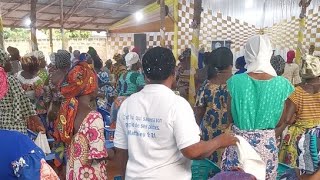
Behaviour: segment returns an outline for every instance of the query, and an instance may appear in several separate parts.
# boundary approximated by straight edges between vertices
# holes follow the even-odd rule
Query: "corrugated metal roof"
[[[69,29],[74,29],[91,30],[102,31],[107,29],[107,27],[130,15],[143,8],[149,4],[155,2],[155,0],[63,0],[64,22],[64,28]],[[25,22],[30,16],[30,11],[31,7],[30,0],[1,0],[0,4],[1,6],[1,12],[5,28],[6,27],[26,27]],[[46,28],[60,28],[60,0],[38,0],[37,5],[37,29]]]

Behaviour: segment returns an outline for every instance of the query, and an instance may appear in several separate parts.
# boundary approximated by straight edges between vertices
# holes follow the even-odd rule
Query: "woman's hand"
[[[223,133],[225,134],[222,134],[217,137],[216,136],[216,141],[217,139],[219,146],[220,144],[220,148],[225,148],[229,146],[236,145],[237,141],[238,143],[239,141],[234,135],[227,133]]]
[[[29,118],[28,122],[27,125],[28,123],[28,128],[32,131],[39,133],[39,132],[44,133],[46,133],[46,130],[42,123],[40,119],[37,115],[35,115],[30,117]]]

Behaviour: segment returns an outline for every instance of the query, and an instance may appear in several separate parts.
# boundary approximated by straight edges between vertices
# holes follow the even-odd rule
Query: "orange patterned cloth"
[[[71,143],[71,140],[73,133],[74,120],[76,116],[78,108],[78,97],[90,94],[97,90],[98,86],[97,76],[95,72],[88,63],[84,62],[80,62],[69,71],[61,85],[61,93],[64,98],[60,108],[59,114],[55,123],[55,127],[54,136],[57,141],[61,141],[67,144]]]

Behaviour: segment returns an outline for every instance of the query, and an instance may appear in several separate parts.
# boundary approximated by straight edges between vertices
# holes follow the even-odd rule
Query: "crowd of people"
[[[277,178],[277,170],[279,162],[292,167],[282,177],[289,179],[320,179],[320,147],[317,143],[320,139],[320,59],[313,54],[314,46],[310,48],[310,53],[303,56],[301,65],[295,64],[295,51],[289,50],[286,61],[279,55],[274,55],[271,43],[267,36],[259,35],[250,38],[244,46],[244,56],[237,58],[234,65],[233,52],[228,48],[222,47],[209,52],[200,49],[198,67],[195,73],[196,100],[195,104],[188,103],[189,93],[191,49],[185,49],[176,61],[171,49],[160,47],[149,48],[144,54],[137,48],[130,49],[125,47],[122,54],[114,54],[113,59],[103,62],[94,48],[90,46],[87,52],[59,50],[51,55],[48,65],[44,55],[41,51],[34,51],[21,57],[17,48],[0,49],[0,126],[1,142],[5,147],[0,159],[6,160],[0,163],[6,167],[0,170],[0,176],[6,179],[84,179],[107,179],[107,160],[114,159],[119,165],[122,177],[126,179],[191,179],[191,160],[207,158],[221,168],[223,172],[211,178],[216,179],[226,179],[230,178],[245,179],[262,177],[273,180]],[[44,134],[49,138],[55,138],[50,146],[55,155],[54,161],[47,164],[44,153],[27,136],[29,131]],[[110,127],[115,129],[114,140],[114,148],[107,149],[105,133],[105,116],[99,113],[99,108],[110,113]],[[257,155],[246,161],[245,154],[253,151]],[[239,151],[239,146],[243,145],[247,142],[246,151]],[[247,169],[256,168],[256,173]],[[233,66],[238,70],[233,74]]]

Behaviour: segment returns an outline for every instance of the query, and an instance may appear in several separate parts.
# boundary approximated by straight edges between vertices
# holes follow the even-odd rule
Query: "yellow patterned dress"
[[[320,92],[315,94],[311,94],[305,91],[301,86],[296,87],[294,92],[289,98],[296,106],[296,121],[293,125],[289,126],[288,130],[284,138],[282,147],[280,148],[279,159],[280,162],[287,164],[293,167],[297,167],[296,161],[298,157],[297,147],[297,143],[301,137],[308,129],[313,128],[320,125]]]

